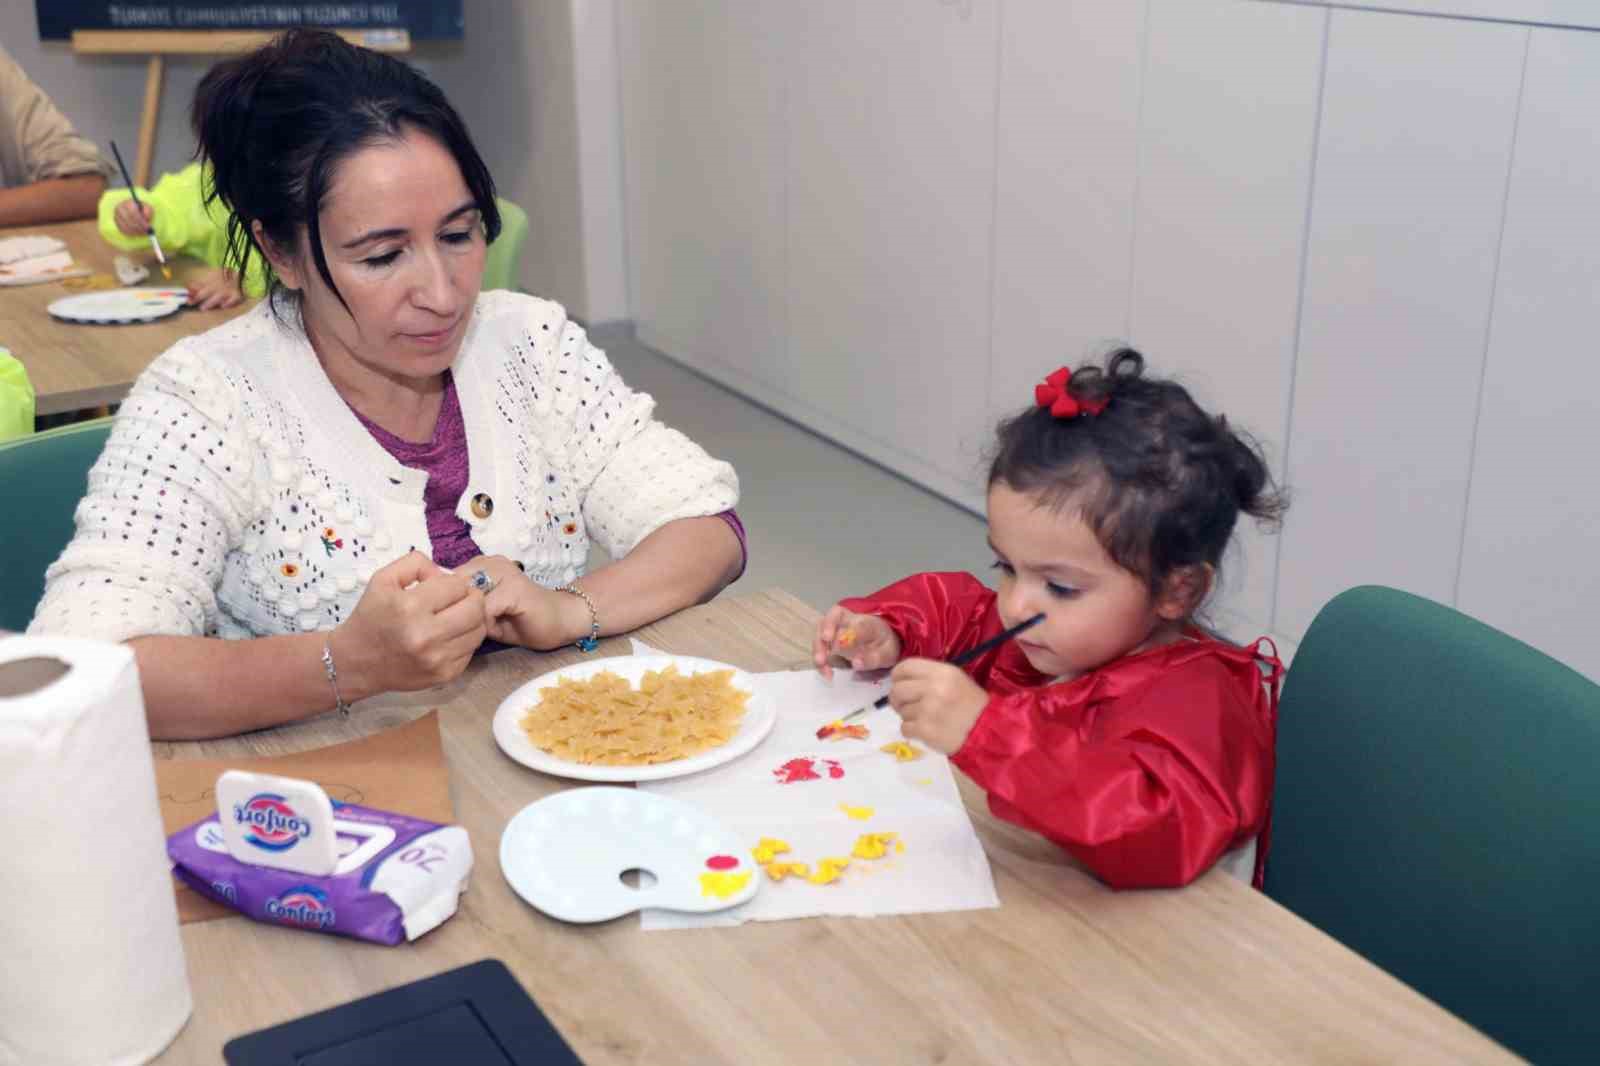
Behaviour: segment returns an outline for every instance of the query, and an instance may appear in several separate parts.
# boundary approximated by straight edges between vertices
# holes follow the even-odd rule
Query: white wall
[[[820,0],[695,0],[671,5],[625,0],[620,10],[630,293],[644,341],[962,504],[979,505],[981,448],[995,415],[1024,404],[1043,373],[1126,338],[1259,438],[1295,497],[1282,537],[1243,535],[1220,603],[1225,626],[1298,640],[1321,604],[1343,587],[1381,581],[1457,605],[1600,678],[1586,607],[1600,574],[1585,542],[1600,513],[1583,475],[1600,442],[1593,398],[1600,374],[1584,356],[1600,264],[1590,191],[1600,178],[1600,125],[1592,120],[1600,33],[1529,25],[1527,16],[1573,14],[1560,0],[1428,0],[1471,19],[1363,10],[1364,4],[1219,0]]]
[[[564,302],[581,320],[602,321],[627,317],[623,263],[615,37],[612,0],[465,0],[465,38],[459,42],[419,42],[408,58],[438,82],[465,118],[503,193],[530,213],[530,232],[523,258],[522,283],[529,290]],[[39,42],[33,0],[0,2],[0,41],[86,135],[103,146],[114,137],[132,166],[145,81],[145,61],[139,58],[75,55],[65,42]],[[194,151],[186,113],[195,86],[213,59],[176,56],[168,61],[154,170],[156,174],[185,166]]]

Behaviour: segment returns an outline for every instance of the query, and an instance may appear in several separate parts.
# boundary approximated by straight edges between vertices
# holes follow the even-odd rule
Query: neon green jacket
[[[151,190],[138,189],[140,201],[154,209],[153,228],[162,248],[168,255],[185,254],[217,267],[222,266],[226,245],[228,210],[220,199],[207,206],[203,196],[203,181],[210,179],[197,161],[175,173],[163,175]],[[113,216],[117,206],[130,197],[130,191],[125,188],[103,192],[98,205],[99,232],[112,247],[130,251],[149,249],[148,237],[129,237],[117,229]],[[262,262],[259,256],[252,256],[242,286],[245,295],[258,298],[266,293]]]

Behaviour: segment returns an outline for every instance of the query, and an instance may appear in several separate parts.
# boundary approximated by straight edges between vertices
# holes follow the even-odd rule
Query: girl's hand
[[[211,269],[196,274],[188,285],[188,302],[199,310],[221,309],[235,306],[242,301],[243,295],[236,272],[224,269]]]
[[[857,614],[835,604],[819,622],[813,645],[813,662],[824,677],[832,678],[831,657],[837,657],[849,662],[854,671],[873,670],[891,666],[898,661],[901,649],[900,640],[888,623],[875,615]]]
[[[419,553],[412,552],[377,571],[350,616],[329,637],[342,694],[350,701],[380,692],[413,691],[448,682],[461,674],[485,636],[483,597],[463,573],[448,574]]]
[[[891,674],[890,704],[902,718],[902,732],[907,739],[921,739],[928,747],[950,756],[960,749],[989,701],[989,695],[958,667],[928,659],[909,659],[897,665]]]
[[[154,210],[149,204],[137,204],[130,198],[118,204],[114,211],[113,220],[119,232],[129,237],[147,236],[151,232]]]
[[[487,635],[496,640],[537,650],[550,650],[571,642],[576,636],[588,634],[590,627],[588,608],[581,598],[561,591],[545,588],[528,579],[514,561],[504,556],[479,556],[459,567],[456,573],[470,579],[476,571],[483,570],[495,583],[485,598],[484,607]]]

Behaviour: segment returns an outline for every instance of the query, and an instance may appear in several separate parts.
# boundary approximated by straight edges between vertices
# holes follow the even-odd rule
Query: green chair
[[[1512,1050],[1540,1065],[1600,1061],[1600,906],[1594,895],[1600,888],[1600,687],[1527,645],[1456,611],[1393,589],[1363,586],[1338,595],[1318,614],[1297,651],[1282,694],[1271,849],[1264,886],[1270,896]]]
[[[101,452],[113,419],[103,418],[50,430],[0,445],[0,561],[0,630],[22,631],[26,627],[43,592],[45,569],[58,558],[74,533],[74,513],[87,488],[87,473]]]
[[[516,289],[519,283],[521,255],[528,231],[528,216],[519,206],[503,198],[497,198],[496,202],[500,212],[502,227],[498,238],[488,247],[481,284],[482,290],[505,289]]]

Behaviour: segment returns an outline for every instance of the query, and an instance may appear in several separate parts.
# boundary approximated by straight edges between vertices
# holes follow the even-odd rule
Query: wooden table
[[[73,292],[61,281],[28,286],[0,287],[0,347],[5,347],[25,366],[36,393],[36,414],[46,415],[121,402],[136,378],[153,359],[183,337],[202,332],[245,312],[254,300],[227,310],[204,312],[188,309],[150,323],[100,326],[65,323],[52,318],[46,311],[48,304]],[[51,235],[65,242],[77,262],[97,272],[111,275],[115,250],[101,238],[93,219],[38,227],[0,228],[0,237],[33,234]],[[168,257],[174,276],[171,284],[181,285],[207,265],[188,257]],[[121,253],[150,268],[151,275],[142,286],[166,286],[152,252]]]
[[[1067,863],[1056,848],[988,816],[980,794],[961,781],[993,869],[1002,906],[997,910],[873,919],[820,919],[750,924],[737,928],[644,933],[636,915],[593,926],[567,925],[541,915],[514,895],[497,867],[499,836],[510,817],[529,802],[568,785],[515,764],[495,747],[489,723],[501,699],[529,677],[582,658],[574,651],[539,656],[514,649],[481,658],[456,683],[428,693],[373,699],[353,713],[225,741],[157,744],[158,757],[283,754],[367,735],[439,708],[457,818],[471,833],[477,863],[458,915],[410,946],[384,947],[227,918],[182,928],[196,1012],[159,1063],[219,1063],[221,1046],[231,1037],[490,956],[504,961],[589,1066],[682,1064],[1091,1063],[1449,1063],[1520,1061],[1454,1017],[1263,896],[1217,870],[1181,891],[1113,892]],[[784,592],[719,599],[648,627],[638,636],[662,650],[711,657],[757,671],[806,665],[816,612]],[[628,654],[627,641],[613,638],[600,654]]]

